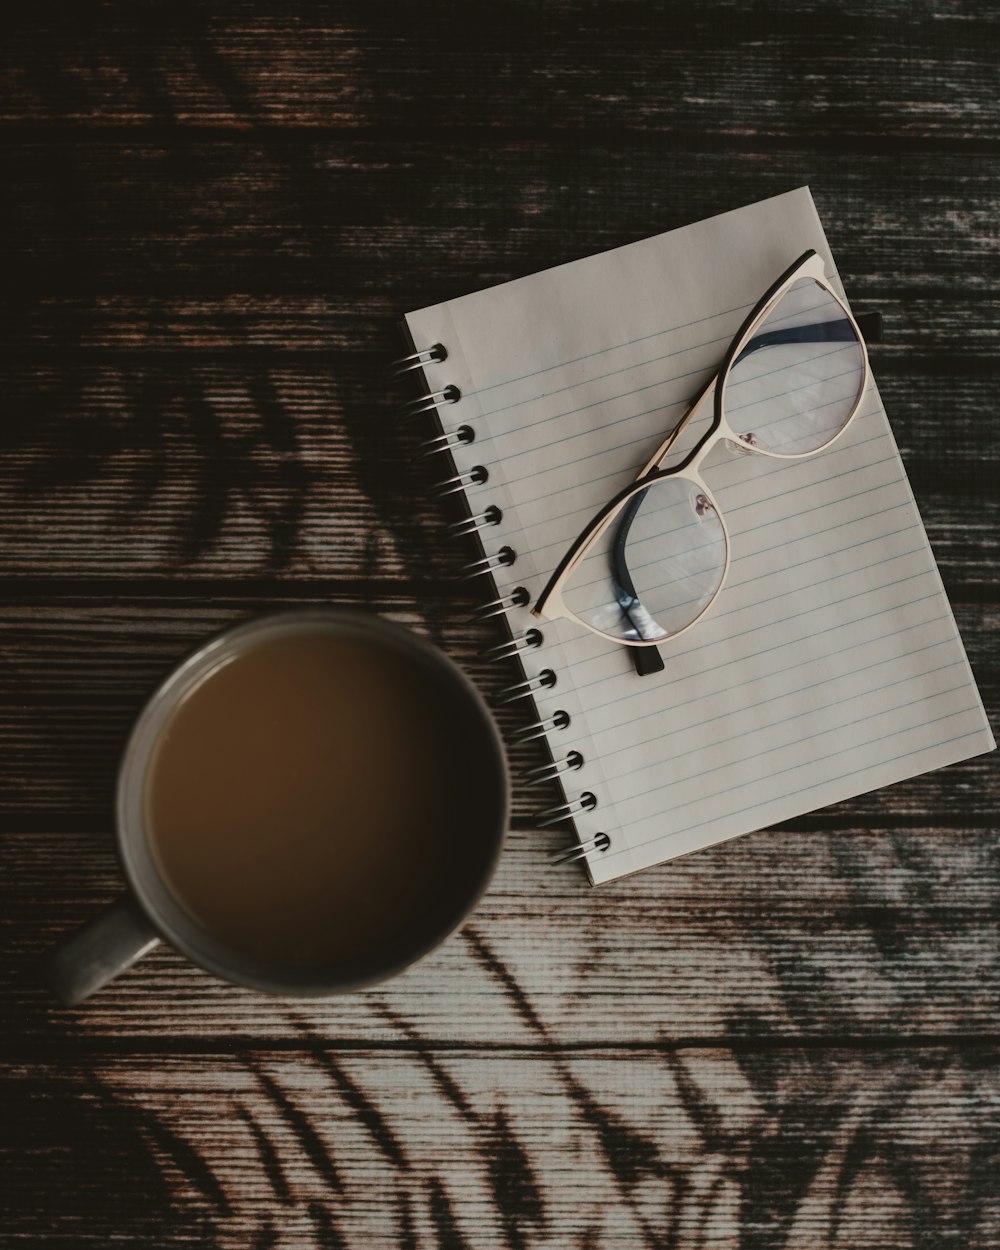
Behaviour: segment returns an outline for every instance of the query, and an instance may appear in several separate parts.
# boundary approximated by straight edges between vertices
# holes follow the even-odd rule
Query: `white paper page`
[[[540,624],[544,645],[523,655],[527,676],[551,669],[557,684],[535,695],[542,717],[564,708],[572,722],[549,736],[557,760],[577,749],[586,763],[563,777],[568,797],[592,793],[598,805],[575,819],[582,840],[606,831],[612,845],[586,857],[592,881],[600,882],[992,749],[993,738],[874,383],[851,426],[833,447],[799,463],[733,455],[719,445],[701,468],[731,532],[731,568],[720,598],[696,627],[661,646],[666,671],[639,678],[625,649],[567,621]],[[444,343],[450,356],[425,370],[433,390],[455,383],[463,397],[440,411],[446,431],[468,424],[477,437],[455,453],[460,470],[483,464],[490,480],[468,489],[472,512],[497,504],[504,520],[483,533],[488,553],[508,544],[518,553],[514,566],[497,570],[500,592],[524,585],[534,601],[571,542],[602,504],[630,482],[720,363],[730,340],[761,295],[802,252],[815,247],[839,293],[839,280],[809,192],[804,188],[715,218],[406,316],[416,346]],[[509,617],[515,636],[537,624],[524,609]]]

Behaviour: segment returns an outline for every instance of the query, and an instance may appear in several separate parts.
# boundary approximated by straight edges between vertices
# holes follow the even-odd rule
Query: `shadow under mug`
[[[277,994],[314,997],[362,988],[398,973],[443,941],[466,919],[483,894],[494,872],[505,836],[509,811],[510,783],[502,741],[489,709],[466,675],[437,648],[405,628],[374,615],[346,609],[291,610],[248,621],[212,639],[187,658],[156,691],[137,718],[125,749],[118,774],[116,800],[116,837],[118,853],[131,890],[54,946],[43,959],[43,980],[64,1004],[74,1006],[164,940],[206,971],[231,982]],[[386,947],[328,967],[294,965],[257,958],[231,949],[198,924],[174,897],[160,874],[149,844],[146,825],[146,780],[153,754],[165,726],[182,699],[222,663],[264,641],[327,630],[340,638],[382,648],[420,671],[448,709],[448,723],[463,746],[463,788],[476,795],[475,810],[470,810],[455,871],[436,883],[434,902]]]

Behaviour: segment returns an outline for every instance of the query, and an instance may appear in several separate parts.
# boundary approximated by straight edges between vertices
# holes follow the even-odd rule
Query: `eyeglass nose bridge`
[[[725,450],[730,454],[736,456],[752,456],[758,453],[756,449],[756,435],[751,432],[735,437],[723,439]]]
[[[742,442],[742,437],[732,429],[723,409],[715,429],[708,432],[700,445],[681,470],[682,475],[696,481],[701,481],[702,465],[721,441],[729,451],[740,454],[751,455],[756,454],[755,447]]]

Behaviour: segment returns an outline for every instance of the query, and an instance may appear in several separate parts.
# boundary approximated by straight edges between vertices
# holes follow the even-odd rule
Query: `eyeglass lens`
[[[574,615],[606,635],[621,640],[662,640],[690,624],[714,598],[722,581],[726,559],[726,535],[713,505],[697,485],[685,478],[667,478],[632,498],[618,521],[605,529],[568,581],[563,591],[565,604]]]
[[[765,318],[731,367],[723,389],[723,408],[733,430],[748,444],[777,455],[800,455],[820,450],[840,432],[854,411],[864,379],[864,357],[860,339],[838,301],[819,282],[806,278],[795,283]]]
[[[596,630],[619,641],[664,640],[697,620],[719,591],[726,566],[726,537],[713,503],[697,484],[680,477],[660,479],[630,500],[616,520],[604,530],[564,584],[563,598],[569,611]],[[749,445],[776,455],[798,455],[820,450],[838,434],[853,414],[864,379],[864,353],[854,327],[835,298],[814,279],[802,279],[791,287],[756,328],[725,378],[722,403],[732,429]]]

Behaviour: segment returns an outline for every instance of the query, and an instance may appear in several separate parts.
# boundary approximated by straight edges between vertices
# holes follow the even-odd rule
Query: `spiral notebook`
[[[809,190],[802,188],[721,216],[409,314],[404,325],[427,389],[419,406],[436,414],[451,489],[464,492],[470,532],[478,538],[491,612],[505,621],[522,674],[505,695],[529,709],[522,736],[545,735],[566,801],[539,815],[539,824],[564,823],[595,884],[993,749],[992,735],[875,384],[870,384],[855,420],[836,444],[810,459],[788,463],[715,451],[702,469],[730,526],[732,564],[719,601],[695,627],[662,647],[664,671],[639,677],[627,649],[566,621],[538,623],[528,611],[565,551],[593,514],[634,477],[710,376],[743,319],[780,272],[810,247],[820,252],[836,291],[843,292]]]

